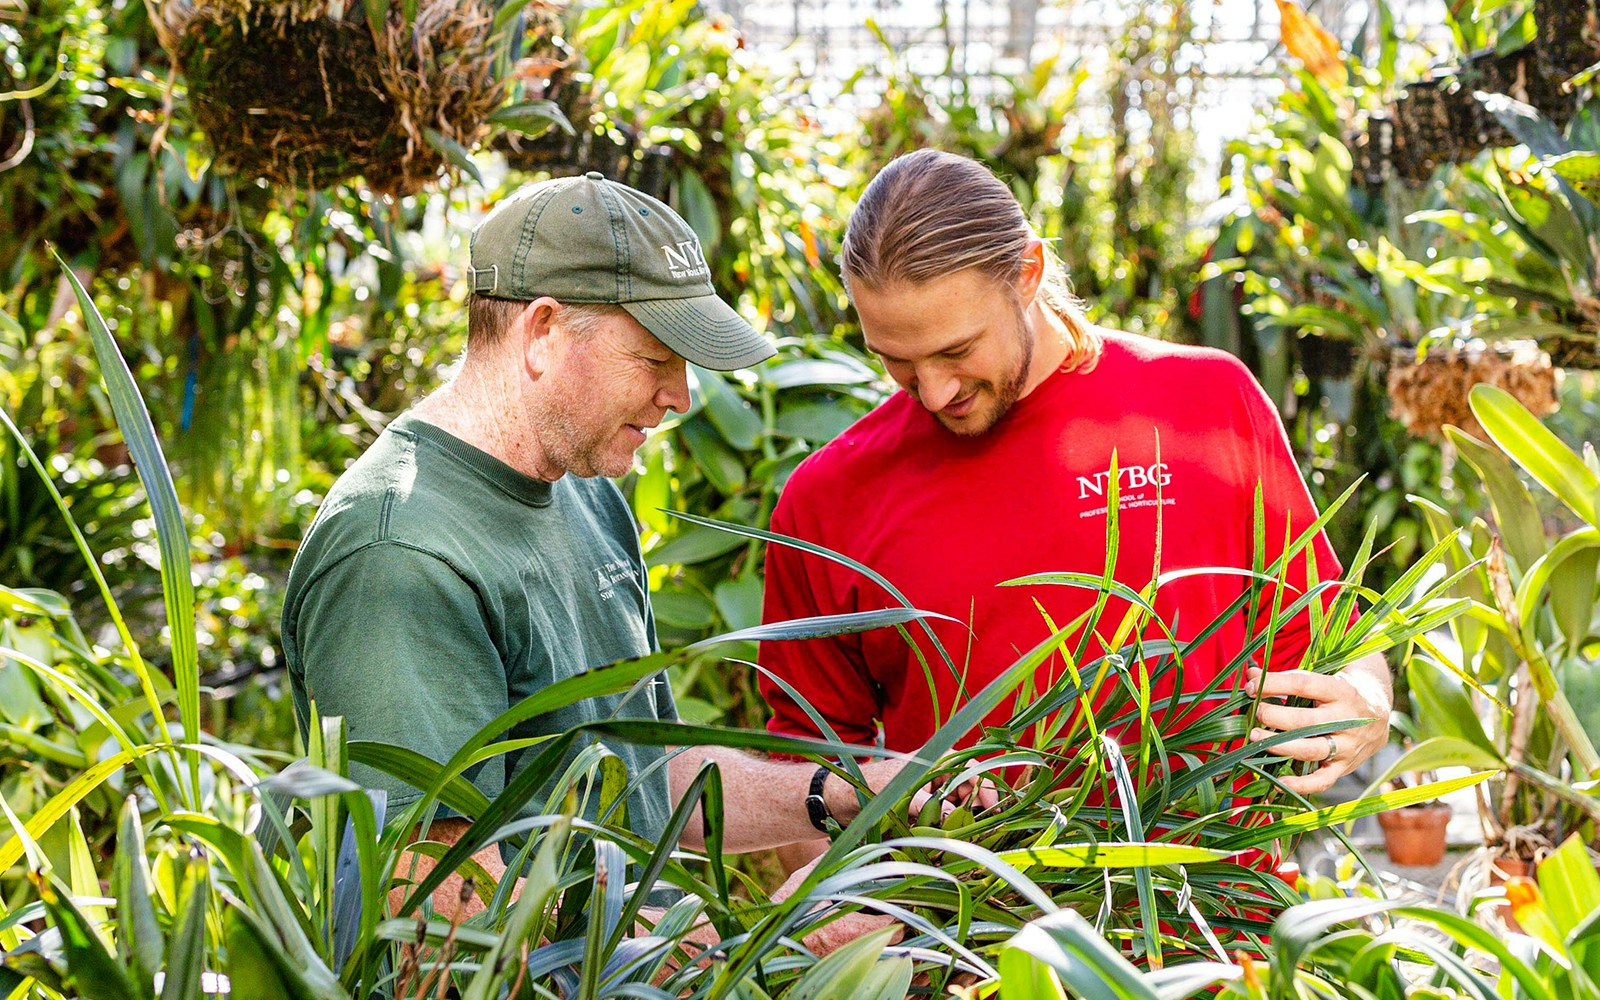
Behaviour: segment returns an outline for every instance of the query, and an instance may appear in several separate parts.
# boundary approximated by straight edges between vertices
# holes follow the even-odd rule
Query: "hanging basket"
[[[1339,380],[1349,377],[1354,370],[1357,357],[1356,345],[1349,340],[1337,337],[1313,335],[1299,337],[1297,345],[1301,367],[1309,379]]]
[[[1419,358],[1414,349],[1396,349],[1390,361],[1387,384],[1393,414],[1414,436],[1438,440],[1445,425],[1453,425],[1479,437],[1484,433],[1471,412],[1468,400],[1471,387],[1484,382],[1506,390],[1538,417],[1558,409],[1559,372],[1548,355],[1530,342],[1486,344],[1475,340],[1465,344],[1434,348]]]
[[[504,101],[504,84],[497,73],[508,32],[494,31],[494,7],[483,0],[421,0],[409,22],[402,2],[390,2],[376,31],[363,5],[331,0],[164,0],[153,17],[163,44],[185,77],[192,117],[209,139],[218,165],[237,173],[295,187],[323,188],[361,176],[376,190],[397,195],[415,192],[433,181],[445,164],[458,165],[485,128],[485,120]]]
[[[1600,341],[1593,335],[1576,332],[1571,335],[1554,337],[1544,342],[1544,347],[1548,350],[1555,365],[1563,369],[1600,370]]]

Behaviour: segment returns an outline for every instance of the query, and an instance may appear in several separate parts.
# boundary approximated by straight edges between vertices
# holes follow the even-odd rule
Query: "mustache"
[[[951,401],[963,400],[984,389],[992,388],[992,384],[986,380],[978,380],[969,385],[963,385],[960,391],[952,397]],[[920,404],[926,406],[918,389],[910,386],[906,391]]]

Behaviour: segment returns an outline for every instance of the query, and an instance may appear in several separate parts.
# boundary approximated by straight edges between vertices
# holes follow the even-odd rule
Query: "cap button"
[[[601,181],[605,179],[605,177],[600,171],[588,171],[585,175],[588,180]]]

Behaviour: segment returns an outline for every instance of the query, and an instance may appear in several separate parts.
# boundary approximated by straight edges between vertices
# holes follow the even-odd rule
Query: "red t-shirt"
[[[1113,449],[1120,469],[1118,580],[1137,590],[1154,579],[1159,491],[1162,571],[1211,566],[1250,568],[1254,557],[1254,490],[1260,481],[1266,516],[1267,566],[1281,554],[1287,524],[1297,536],[1317,517],[1276,412],[1246,367],[1225,352],[1104,331],[1104,354],[1092,372],[1055,373],[1022,399],[986,434],[968,439],[951,434],[903,390],[798,466],[785,488],[772,518],[772,530],[821,544],[874,568],[917,606],[963,622],[932,623],[973,694],[1051,633],[1036,600],[1059,628],[1090,608],[1095,593],[1062,586],[996,587],[1002,581],[1045,571],[1104,572],[1108,477]],[[959,705],[959,685],[916,626],[910,627],[932,668],[933,690],[915,653],[894,628],[824,639],[763,643],[759,661],[798,690],[847,742],[872,744],[881,723],[887,747],[905,752],[919,748],[935,730],[934,696],[943,720]],[[865,576],[831,561],[776,543],[767,549],[765,621],[893,607],[899,603]],[[1181,640],[1189,640],[1242,593],[1248,582],[1237,576],[1203,575],[1163,585],[1154,606]],[[1219,634],[1185,658],[1185,686],[1199,687],[1216,675],[1245,643],[1246,617],[1239,613]],[[762,691],[774,711],[770,731],[816,738],[818,728],[784,691],[763,677]],[[1299,666],[1310,640],[1308,614],[1274,638],[1271,670]],[[1317,579],[1337,578],[1342,569],[1322,535],[1314,543]],[[1292,564],[1287,581],[1298,589],[1307,585],[1304,552]],[[1100,622],[1113,629],[1127,605],[1113,598]],[[1040,669],[1039,689],[1065,668],[1056,655]],[[1009,697],[987,721],[1004,724],[1013,708]]]

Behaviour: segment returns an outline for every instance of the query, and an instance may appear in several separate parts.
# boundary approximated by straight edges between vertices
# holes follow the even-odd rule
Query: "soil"
[[[364,22],[318,19],[273,25],[262,18],[252,25],[247,39],[241,22],[193,21],[185,38],[185,65],[205,72],[203,77],[190,76],[194,115],[201,128],[214,139],[219,162],[241,173],[292,186],[325,187],[404,153],[403,140],[386,129],[395,112],[384,90],[371,34]]]

